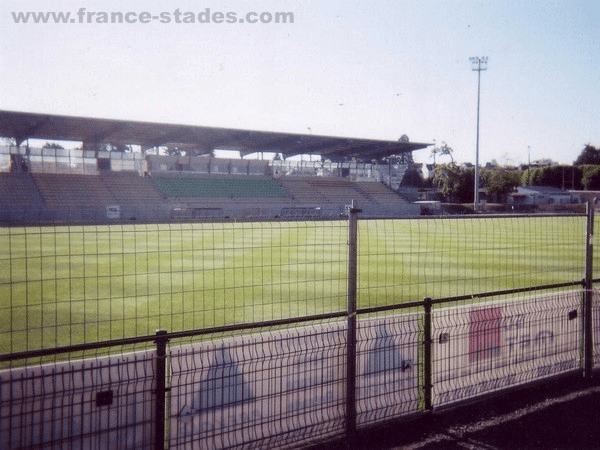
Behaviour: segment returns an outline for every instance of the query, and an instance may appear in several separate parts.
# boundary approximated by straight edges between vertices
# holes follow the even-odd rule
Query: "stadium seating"
[[[103,183],[108,189],[114,198],[120,203],[132,203],[145,205],[159,203],[164,201],[164,196],[157,190],[152,181],[147,178],[138,176],[138,173],[107,173],[100,176]]]
[[[30,177],[27,173],[18,172],[16,173],[3,173],[0,177],[0,205],[4,206],[25,207],[34,207],[39,199],[39,195]]]
[[[68,174],[40,173],[31,174],[48,208],[70,208],[93,207],[99,205],[104,205],[115,202],[108,188],[104,184],[99,176],[95,175],[87,176]]]
[[[285,177],[280,180],[282,184],[290,193],[293,198],[299,202],[315,204],[326,204],[340,206],[350,204],[352,200],[363,203],[375,201],[359,189],[357,184],[347,180],[337,178],[315,177]]]
[[[268,162],[260,160],[230,160],[215,158],[155,157],[146,160],[153,170],[142,177],[139,171],[113,170],[96,170],[94,174],[68,173],[48,173],[39,171],[0,173],[0,219],[4,221],[104,222],[116,219],[125,220],[214,220],[230,218],[251,219],[338,217],[345,212],[345,207],[354,200],[363,211],[363,217],[395,217],[417,213],[412,206],[386,185],[377,181],[357,181],[353,178],[334,176],[265,175],[269,170]],[[211,172],[218,167],[219,173]]]
[[[150,182],[142,177],[128,173],[110,173],[98,175],[52,174],[34,173],[32,177],[47,206],[53,208],[86,207],[104,207],[108,204],[152,204],[163,199]]]
[[[159,175],[153,178],[158,189],[168,197],[181,198],[204,198],[227,199],[280,199],[287,195],[286,191],[275,183],[273,179],[262,177],[210,176],[212,177],[170,177],[166,178]]]
[[[355,183],[357,189],[370,199],[380,205],[387,206],[402,206],[406,204],[405,200],[383,183],[371,181],[361,181]]]
[[[290,177],[281,177],[280,182],[288,191],[295,202],[301,205],[325,208],[330,210],[336,208],[341,211],[354,200],[356,204],[362,209],[363,217],[396,217],[404,215],[418,215],[419,211],[415,206],[410,204],[383,183],[375,181],[354,181],[332,177]]]

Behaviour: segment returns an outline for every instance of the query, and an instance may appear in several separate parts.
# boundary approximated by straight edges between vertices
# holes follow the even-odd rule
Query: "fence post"
[[[155,424],[155,450],[164,450],[165,446],[165,431],[166,425],[165,421],[166,395],[166,354],[166,350],[168,339],[166,330],[157,330],[155,342],[156,346],[156,389],[155,393],[156,397]]]
[[[356,336],[357,332],[356,328],[357,292],[357,229],[358,213],[362,211],[356,207],[353,200],[348,212],[349,218],[348,253],[348,278],[347,299],[348,303],[347,310],[347,323],[348,327],[347,336],[347,356],[346,363],[347,367],[346,378],[346,444],[349,449],[355,448],[356,442],[356,367],[357,363],[356,359]]]
[[[593,300],[592,289],[593,285],[592,281],[593,277],[593,249],[594,227],[594,210],[596,199],[587,201],[587,215],[586,238],[586,261],[584,285],[584,325],[584,377],[588,378],[592,376],[593,360],[592,301]]]
[[[424,395],[425,411],[429,411],[432,410],[432,336],[432,319],[431,315],[432,307],[432,299],[428,297],[424,299],[423,307],[424,305],[424,337],[423,342],[424,348],[423,352],[424,358],[423,371],[424,369]]]

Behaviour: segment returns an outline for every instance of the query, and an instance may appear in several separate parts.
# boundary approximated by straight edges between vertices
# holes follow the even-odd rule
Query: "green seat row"
[[[281,198],[287,195],[285,189],[276,184],[274,180],[264,179],[241,178],[237,179],[225,178],[164,178],[156,177],[154,180],[157,187],[160,191],[169,197],[213,198]]]

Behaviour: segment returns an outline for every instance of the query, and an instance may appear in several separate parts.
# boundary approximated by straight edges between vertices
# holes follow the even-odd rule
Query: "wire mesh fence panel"
[[[373,220],[358,220],[358,276],[354,278],[354,221],[244,222],[0,227],[0,368],[11,368],[0,373],[1,445],[12,447],[51,446],[145,448],[153,444],[152,422],[165,408],[152,412],[162,388],[155,387],[157,359],[152,352],[129,354],[132,344],[113,352],[116,340],[146,342],[161,328],[161,345],[181,331],[171,349],[169,373],[171,385],[166,427],[170,448],[256,448],[291,447],[340,436],[355,425],[367,426],[532,381],[580,369],[583,328],[582,291],[569,292],[586,271],[586,217],[576,216],[497,217]],[[80,361],[71,353],[58,356],[21,356],[21,352],[76,346],[87,356],[94,343],[109,349]],[[593,292],[593,337],[597,343],[600,327],[598,293]],[[553,293],[505,299],[516,291],[548,292],[552,284]],[[203,342],[181,344],[181,336],[202,335]],[[358,308],[354,307],[354,280],[357,286]],[[327,321],[344,316],[348,322]],[[594,362],[600,361],[595,345]],[[21,366],[15,358],[27,358]]]
[[[224,324],[258,322],[344,310],[347,279],[346,223],[339,222],[293,222],[222,224],[205,224],[202,242],[195,252],[196,298],[200,304],[196,311],[199,319],[193,328],[218,326]]]
[[[423,314],[406,314],[358,321],[357,340],[357,380],[356,384],[357,426],[365,426],[418,412],[420,404],[420,375],[422,371],[419,354],[423,335],[421,327]]]
[[[592,275],[594,279],[600,278],[600,252],[596,251],[593,254],[592,262],[593,268]],[[594,234],[600,233],[600,217],[596,211],[594,217],[593,225],[594,229]],[[593,245],[593,240],[592,243]]]
[[[596,368],[600,363],[600,289],[594,289],[592,293],[592,322],[593,358],[593,364]]]
[[[549,217],[503,217],[389,220],[364,220],[359,222],[359,274],[358,278],[359,306],[364,308],[418,300],[428,297],[442,298],[580,280],[585,262],[585,239],[586,219],[581,216]]]
[[[147,351],[136,353],[43,365],[0,371],[0,449],[42,448],[104,449],[115,448],[148,449],[154,445],[154,352]]]
[[[344,310],[347,283],[346,225],[342,220],[332,222],[161,224],[49,227],[0,227],[0,295],[3,299],[0,309],[0,353],[6,353],[147,335],[158,329],[176,331],[264,321]]]
[[[478,303],[452,308],[441,308],[433,311],[433,404],[438,406],[469,399],[483,394],[581,368],[582,291],[572,291],[497,302]]]
[[[343,435],[345,410],[345,379],[346,331],[344,323],[325,323],[176,347],[172,348],[171,361],[171,403],[169,448],[279,448],[294,447],[320,439]]]

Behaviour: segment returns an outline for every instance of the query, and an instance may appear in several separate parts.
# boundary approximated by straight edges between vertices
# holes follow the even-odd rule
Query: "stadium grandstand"
[[[389,141],[156,123],[114,120],[6,111],[0,111],[0,220],[6,223],[95,223],[130,220],[153,221],[178,220],[256,219],[337,217],[344,214],[345,207],[355,200],[363,211],[363,217],[397,217],[420,214],[420,207],[404,199],[397,190],[411,162],[412,151],[426,148],[429,144],[400,141]],[[240,159],[215,157],[216,150],[233,150],[239,152]],[[277,155],[273,161],[246,157],[271,152]],[[65,148],[54,141],[74,143],[79,148]],[[47,143],[42,146],[30,145],[30,141]],[[308,162],[300,155],[311,155]]]

